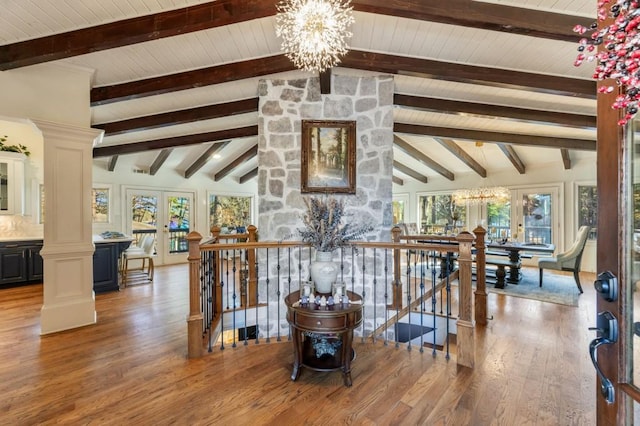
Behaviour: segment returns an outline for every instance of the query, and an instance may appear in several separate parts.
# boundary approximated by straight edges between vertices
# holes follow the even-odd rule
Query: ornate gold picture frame
[[[323,193],[356,193],[356,177],[355,173],[356,157],[356,121],[347,121],[302,120],[302,132],[301,193],[308,193],[318,192]]]

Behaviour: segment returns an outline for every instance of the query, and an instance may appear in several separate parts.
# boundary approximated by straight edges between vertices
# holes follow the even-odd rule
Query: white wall
[[[424,184],[407,177],[403,179],[404,185],[393,184],[394,197],[400,195],[408,198],[409,204],[406,208],[405,219],[407,223],[418,222],[418,195],[425,192],[452,191],[459,188],[468,188],[480,186],[505,186],[509,188],[519,188],[546,185],[553,185],[559,188],[562,203],[560,207],[561,222],[560,227],[562,236],[557,245],[557,251],[562,251],[564,247],[568,247],[574,239],[577,231],[577,184],[586,185],[596,185],[596,152],[590,152],[572,153],[572,165],[570,170],[565,170],[561,161],[555,161],[534,165],[527,165],[526,171],[524,175],[519,174],[514,168],[510,168],[488,173],[488,178],[480,178],[476,173],[456,174],[455,181],[450,181],[442,177],[436,176],[429,176],[429,182]],[[582,270],[595,272],[596,264],[596,241],[589,241],[583,255]],[[478,217],[470,214],[465,228],[472,230],[478,223]],[[559,153],[555,149],[549,159],[560,158]]]

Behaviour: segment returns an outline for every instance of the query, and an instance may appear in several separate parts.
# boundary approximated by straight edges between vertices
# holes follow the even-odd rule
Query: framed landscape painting
[[[355,147],[356,135],[356,121],[349,121],[302,120],[301,177],[301,193],[308,193],[318,192],[325,193],[355,193],[356,188],[355,163],[356,151]]]

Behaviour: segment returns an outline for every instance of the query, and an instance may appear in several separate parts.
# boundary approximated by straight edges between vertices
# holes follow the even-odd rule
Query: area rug
[[[493,284],[488,282],[486,287],[488,292],[531,299],[565,305],[572,306],[578,306],[578,302],[580,294],[572,275],[564,275],[555,273],[550,270],[544,270],[543,286],[539,288],[539,273],[537,268],[522,268],[522,280],[517,284],[507,283],[504,289],[496,289]],[[583,287],[589,283],[582,282]]]

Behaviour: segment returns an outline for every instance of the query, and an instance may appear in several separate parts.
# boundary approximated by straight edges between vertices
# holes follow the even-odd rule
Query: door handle
[[[618,322],[614,315],[608,311],[598,312],[597,321],[597,327],[588,329],[597,331],[598,337],[590,342],[589,347],[589,351],[592,362],[600,379],[601,385],[600,389],[601,393],[608,403],[613,403],[615,399],[615,389],[611,381],[605,376],[600,367],[597,360],[597,348],[602,345],[616,343],[618,338]]]

